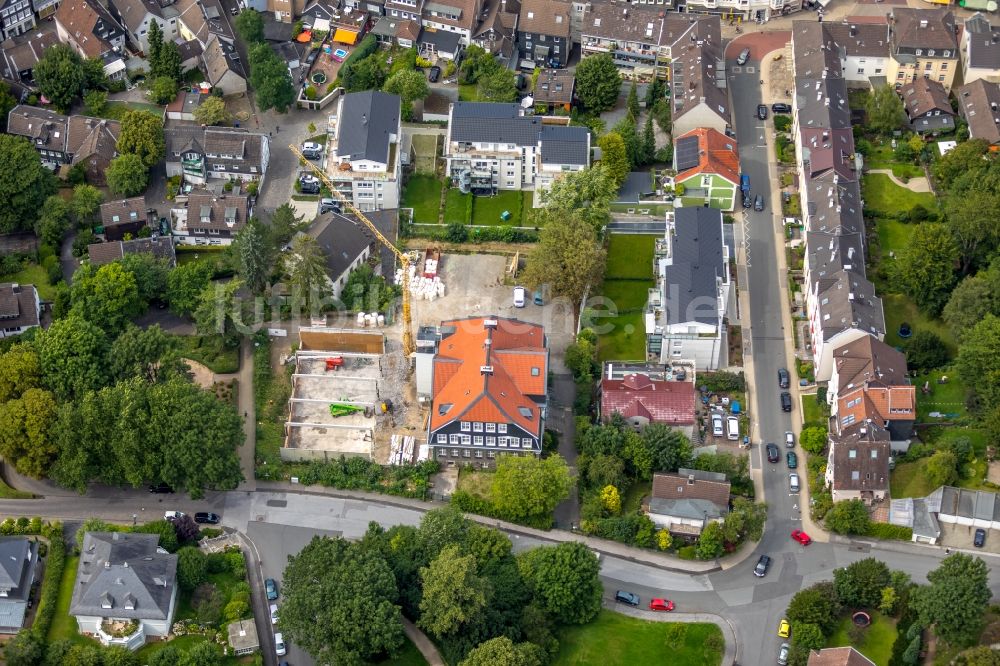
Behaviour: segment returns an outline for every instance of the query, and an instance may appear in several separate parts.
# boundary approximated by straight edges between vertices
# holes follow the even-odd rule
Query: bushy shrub
[[[426,461],[413,465],[406,465],[383,467],[374,462],[359,458],[341,459],[303,466],[299,474],[300,482],[307,485],[318,484],[330,487],[376,492],[419,499],[425,499],[429,484],[429,478],[439,470],[439,464],[435,461]]]
[[[896,525],[885,523],[874,523],[873,521],[870,525],[866,534],[868,536],[881,539],[889,539],[907,541],[912,541],[912,528],[904,526]]]
[[[51,523],[45,530],[44,536],[49,539],[48,558],[45,565],[45,574],[41,587],[39,598],[39,604],[32,630],[43,640],[47,635],[56,610],[56,606],[63,570],[65,566],[66,550],[61,523]]]
[[[247,602],[240,600],[233,600],[226,605],[223,611],[223,615],[226,620],[230,622],[241,619],[250,614],[250,608]]]

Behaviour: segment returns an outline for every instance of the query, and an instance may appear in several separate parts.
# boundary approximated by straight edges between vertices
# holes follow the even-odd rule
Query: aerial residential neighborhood
[[[11,0],[0,6],[0,552],[0,655],[9,666],[308,666],[324,664],[679,664],[696,666],[983,665],[1000,663],[1000,23],[993,0],[257,0]]]

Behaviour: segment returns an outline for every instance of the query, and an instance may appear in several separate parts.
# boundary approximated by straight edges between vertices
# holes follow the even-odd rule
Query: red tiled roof
[[[699,157],[699,165],[678,174],[678,179],[686,179],[694,175],[704,173],[713,173],[725,178],[735,184],[739,182],[739,162],[736,141],[711,128],[695,128],[677,139],[693,136],[698,137]]]
[[[620,380],[603,379],[601,383],[601,417],[607,419],[616,411],[626,418],[638,416],[647,418],[652,422],[673,425],[689,425],[694,423],[695,401],[694,385],[690,382],[656,381],[643,374],[631,374]]]
[[[808,666],[874,666],[874,662],[871,661],[852,647],[839,647],[835,648],[828,648],[817,651],[810,651],[808,662]]]
[[[442,328],[454,328],[455,332],[442,339],[434,361],[433,400],[430,429],[435,430],[454,420],[512,423],[540,437],[541,433],[540,408],[532,398],[545,396],[548,367],[543,327],[537,325],[503,318],[475,318],[442,322]],[[483,323],[488,319],[498,322],[496,328],[487,328]],[[482,371],[485,366],[492,368],[490,373]]]

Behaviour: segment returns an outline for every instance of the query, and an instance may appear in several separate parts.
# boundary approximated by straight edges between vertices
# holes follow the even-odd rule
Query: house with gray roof
[[[76,619],[80,633],[96,636],[104,645],[118,645],[133,650],[142,646],[149,637],[164,637],[170,633],[177,602],[177,557],[158,547],[158,534],[87,532],[84,536],[69,612]]]
[[[959,105],[959,112],[968,124],[970,137],[974,139],[981,139],[986,141],[992,146],[1000,145],[1000,84],[991,82],[982,77],[955,90]]]
[[[582,170],[590,164],[590,134],[585,128],[570,127],[565,120],[525,114],[522,106],[512,103],[457,102],[450,105],[448,128],[445,136],[444,153],[447,172],[463,191],[471,191],[476,194],[492,194],[499,190],[544,190],[565,173]]]
[[[941,486],[924,498],[916,498],[892,501],[890,509],[889,523],[906,526],[913,528],[913,542],[936,544],[941,535],[941,522],[968,528],[970,532],[975,529],[1000,530],[1000,498],[996,493],[946,486]]]
[[[165,129],[167,177],[181,175],[187,184],[204,185],[211,181],[263,181],[269,162],[269,143],[267,135],[239,128],[182,126],[176,126]]]
[[[0,537],[0,634],[15,634],[22,628],[27,610],[31,588],[35,578],[38,559],[38,543],[25,537]]]
[[[699,128],[710,128],[724,134],[731,127],[732,119],[726,77],[725,63],[722,47],[712,40],[698,41],[676,46],[673,50],[674,56],[670,66],[672,73],[671,81],[673,125],[674,136],[678,136]]]
[[[992,83],[1000,83],[1000,22],[995,26],[988,17],[981,13],[977,13],[965,21],[961,46],[962,54],[963,84],[968,84],[978,79],[983,79]]]
[[[249,197],[243,194],[203,190],[190,192],[185,208],[172,208],[172,214],[174,221],[172,232],[178,243],[185,245],[229,245],[247,222],[251,213]]]
[[[929,79],[919,78],[914,81],[904,85],[898,91],[903,101],[905,112],[909,120],[910,128],[921,134],[930,134],[935,135],[941,132],[949,132],[955,128],[955,112],[951,106],[949,95],[941,83]]]
[[[96,243],[88,245],[88,257],[91,264],[98,266],[121,259],[126,255],[141,254],[150,254],[159,259],[163,259],[171,269],[176,265],[176,257],[173,239],[169,236],[157,236],[159,237],[142,238]]]
[[[34,285],[28,284],[6,283],[0,283],[0,339],[22,334],[29,329],[40,325],[40,317],[41,307],[38,292]]]
[[[667,214],[664,249],[655,256],[656,288],[650,289],[644,320],[648,358],[657,358],[665,364],[683,360],[692,362],[698,370],[711,371],[727,366],[727,351],[726,320],[731,298],[731,281],[729,271],[730,248],[725,243],[722,227],[722,212],[717,209],[698,206],[679,208]]]
[[[202,56],[206,75],[212,87],[222,91],[223,95],[230,95],[247,92],[247,82],[234,44],[211,33],[205,44]]]
[[[327,175],[341,193],[361,211],[370,211],[398,208],[401,188],[401,166],[400,143],[402,138],[401,121],[401,100],[399,96],[377,91],[344,94],[338,99],[336,115],[330,118],[332,126],[328,135],[326,169]]]
[[[326,256],[326,270],[333,298],[340,299],[351,272],[370,261],[372,257],[379,258],[381,245],[367,228],[352,215],[343,215],[335,212],[322,214],[305,233],[315,239]],[[396,231],[394,221],[397,215],[396,210],[380,210],[365,216],[389,239],[396,240]],[[375,274],[391,275],[394,263],[389,263],[387,267],[379,260],[374,267]]]
[[[731,485],[724,474],[682,468],[675,474],[654,474],[650,499],[646,508],[649,517],[657,527],[668,529],[672,534],[691,539],[698,537],[709,522],[722,522],[729,511],[729,500]]]

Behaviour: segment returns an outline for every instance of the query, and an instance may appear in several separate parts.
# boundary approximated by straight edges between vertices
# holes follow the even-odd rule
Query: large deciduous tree
[[[168,376],[174,372],[182,371],[182,365],[177,354],[177,344],[175,338],[168,337],[158,324],[145,329],[130,325],[112,343],[109,361],[111,375],[116,381],[135,377],[140,377],[151,383]]]
[[[66,200],[57,195],[52,195],[46,199],[41,209],[38,213],[38,217],[35,223],[35,231],[40,240],[58,251],[70,226],[70,207]]]
[[[232,280],[224,284],[211,284],[204,288],[198,299],[198,303],[193,315],[196,328],[203,335],[222,335],[229,344],[235,345],[238,341],[239,334],[244,331],[242,301],[238,294],[243,285],[242,280]]]
[[[532,590],[536,603],[552,616],[556,622],[564,624],[584,624],[596,617],[601,607],[602,587],[599,577],[599,565],[596,557],[584,544],[577,542],[568,542],[554,546],[540,547],[518,554],[518,565],[524,579]]]
[[[446,546],[429,565],[420,569],[423,595],[420,604],[421,615],[418,625],[438,638],[458,632],[463,626],[474,621],[490,601],[492,589],[488,582],[477,574],[476,558],[472,555],[463,555],[457,544]]]
[[[249,57],[250,63],[250,82],[255,91],[257,104],[262,112],[273,108],[280,113],[285,113],[295,100],[295,90],[287,66],[267,44],[258,43],[250,47]]]
[[[961,377],[968,387],[973,387],[983,404],[993,406],[1000,405],[1000,317],[990,314],[977,324],[973,328],[965,338],[957,357],[957,366]]]
[[[605,166],[598,164],[590,168],[569,174],[557,180],[548,191],[541,193],[545,208],[537,209],[537,213],[546,216],[550,214],[559,216],[573,213],[592,226],[595,230],[607,224],[610,219],[610,204],[617,197],[618,185],[614,178]]]
[[[41,382],[41,370],[38,356],[34,347],[29,344],[15,344],[4,353],[0,355],[0,403],[19,397],[28,389],[40,387]]]
[[[478,82],[478,90],[480,99],[485,102],[498,102],[505,103],[514,102],[517,98],[517,91],[514,79],[514,72],[504,68],[497,69],[481,77]]]
[[[391,569],[381,556],[360,544],[350,544],[340,539],[315,537],[299,554],[290,557],[283,577],[284,599],[278,627],[290,641],[307,651],[320,663],[358,663],[398,649],[404,641],[399,608],[395,605],[398,595],[396,582]]]
[[[911,604],[917,611],[923,624],[934,624],[937,634],[953,645],[962,647],[974,643],[978,638],[983,626],[983,614],[992,595],[988,581],[988,570],[983,559],[955,552],[944,559],[938,568],[928,574],[929,586],[915,589],[911,594]]]
[[[226,122],[230,119],[230,115],[226,109],[225,101],[221,98],[212,96],[204,100],[193,112],[196,122],[208,126],[217,125],[221,123]]]
[[[62,401],[81,396],[84,392],[96,390],[105,384],[108,379],[106,360],[109,344],[106,334],[101,328],[78,315],[72,314],[56,321],[35,340],[45,385]]]
[[[609,54],[600,54],[584,58],[577,67],[576,74],[576,93],[583,105],[590,111],[594,113],[600,113],[612,108],[618,99],[621,89],[621,79],[618,69]]]
[[[133,154],[138,155],[146,167],[151,167],[158,163],[165,156],[165,144],[163,119],[147,111],[133,110],[126,112],[121,122],[121,131],[116,145],[120,154]]]
[[[399,95],[401,99],[401,110],[404,120],[412,120],[412,103],[416,100],[425,98],[431,93],[426,79],[420,71],[407,69],[398,71],[390,75],[386,81],[383,90],[389,93]]]
[[[813,585],[796,593],[790,601],[786,614],[793,626],[797,626],[801,623],[807,623],[819,626],[824,634],[828,634],[837,623],[841,605],[833,583],[829,581],[824,581]]]
[[[0,234],[33,229],[33,224],[43,203],[56,189],[55,180],[51,172],[43,166],[38,153],[27,139],[0,133],[0,201],[5,202],[0,208]]]
[[[907,119],[902,101],[891,85],[884,84],[877,87],[871,92],[865,104],[867,116],[866,121],[868,127],[872,130],[881,134],[887,135],[902,128]]]
[[[947,302],[958,276],[957,271],[959,252],[951,233],[943,224],[923,223],[915,228],[908,244],[898,254],[892,271],[897,285],[923,310],[936,317]]]
[[[105,175],[109,189],[116,194],[127,197],[135,196],[142,193],[146,189],[149,177],[148,170],[139,155],[128,153],[120,155],[112,160]]]
[[[1000,170],[995,166],[987,171],[974,170],[961,175],[953,181],[946,199],[947,226],[955,241],[960,256],[962,273],[967,274],[988,261],[1000,242],[1000,191]]]
[[[931,484],[931,486],[936,488],[944,485],[949,485],[955,482],[958,478],[958,460],[954,452],[949,450],[939,450],[923,462],[923,471],[926,478]]]
[[[195,312],[201,301],[201,296],[208,285],[212,275],[212,268],[207,264],[198,262],[181,265],[170,271],[167,277],[167,289],[166,294],[171,312],[183,316],[189,316]]]
[[[532,643],[515,643],[505,636],[501,636],[484,642],[470,652],[459,666],[542,666],[548,662],[547,657],[541,647]]]
[[[574,304],[578,304],[589,288],[598,284],[604,272],[606,252],[599,242],[594,228],[585,222],[575,213],[549,209],[545,212],[548,220],[541,232],[538,244],[531,250],[523,277],[524,282],[531,288],[537,288],[544,284],[548,284],[553,295],[567,298]]]
[[[875,609],[880,603],[883,588],[889,585],[891,579],[889,567],[883,562],[874,558],[865,558],[842,568],[834,569],[834,586],[838,597],[845,606],[857,608]]]
[[[264,41],[264,25],[262,15],[255,10],[248,9],[239,13],[235,19],[236,29],[238,33],[248,45]]]
[[[942,312],[942,318],[949,327],[956,339],[962,340],[971,329],[988,314],[1000,315],[1000,262],[995,261],[988,269],[963,279],[952,292]]]
[[[146,304],[141,299],[135,276],[116,261],[97,267],[88,263],[76,271],[71,289],[72,313],[89,320],[102,328],[111,335],[115,335],[122,330],[128,321],[142,312]]]
[[[88,67],[78,53],[65,43],[58,43],[45,49],[41,57],[32,70],[33,76],[39,87],[40,92],[61,112],[67,112],[75,101],[91,83]]]
[[[661,423],[652,423],[642,430],[641,437],[652,454],[654,471],[675,472],[679,467],[687,465],[691,459],[693,450],[689,439],[681,432]]]
[[[865,534],[870,526],[870,519],[867,508],[861,500],[855,499],[836,502],[826,516],[826,526],[831,530],[840,534]]]
[[[513,520],[521,520],[532,517],[543,517],[551,514],[559,502],[568,497],[571,484],[568,467],[564,459],[557,454],[546,458],[503,456],[498,459],[491,489],[491,496],[497,509]]]
[[[44,478],[58,453],[58,446],[51,433],[51,428],[56,416],[57,406],[54,397],[50,392],[37,388],[30,388],[19,398],[0,404],[0,456],[13,464],[19,473],[36,478]]]
[[[904,349],[909,370],[917,372],[925,372],[943,367],[949,362],[950,358],[948,350],[941,338],[931,331],[926,329],[917,331],[906,343]]]

